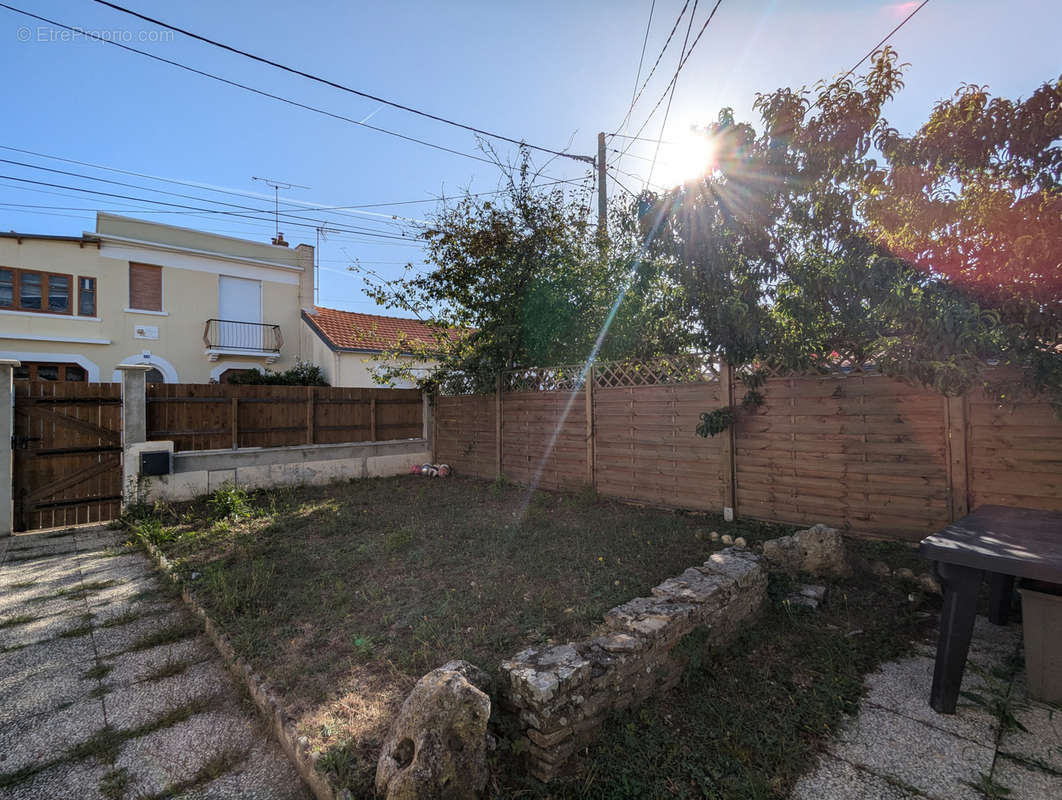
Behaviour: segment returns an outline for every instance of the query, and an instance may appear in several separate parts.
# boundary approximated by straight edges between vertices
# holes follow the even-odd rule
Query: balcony
[[[273,324],[217,319],[208,319],[205,324],[203,339],[209,361],[216,361],[221,355],[263,356],[268,364],[278,360],[283,343],[283,337],[279,325]]]

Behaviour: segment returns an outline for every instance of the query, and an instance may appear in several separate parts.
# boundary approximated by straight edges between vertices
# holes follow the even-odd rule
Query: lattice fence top
[[[503,376],[503,390],[511,392],[529,392],[576,391],[581,388],[585,364],[571,364],[548,367],[538,367],[508,371]]]
[[[627,361],[599,362],[594,369],[594,387],[609,388],[711,382],[719,380],[719,371],[715,360],[702,355],[686,355],[642,361]]]
[[[781,367],[774,367],[766,365],[750,365],[745,369],[757,369],[762,370],[770,377],[798,377],[804,375],[819,375],[833,377],[855,377],[878,376],[882,374],[877,364],[872,361],[858,359],[851,355],[844,353],[834,352],[826,356],[813,358],[810,368],[803,370],[797,370]]]

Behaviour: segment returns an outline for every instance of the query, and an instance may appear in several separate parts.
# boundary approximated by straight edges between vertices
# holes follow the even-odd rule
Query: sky
[[[261,241],[273,237],[273,190],[253,176],[295,185],[279,192],[287,242],[316,244],[320,226],[320,305],[370,313],[407,313],[380,308],[364,294],[363,278],[347,269],[353,263],[388,279],[425,267],[414,229],[431,215],[440,196],[497,190],[500,174],[495,165],[418,144],[239,89],[0,8],[0,74],[5,76],[5,118],[0,133],[0,230],[76,235],[93,229],[96,208]],[[186,1],[120,0],[121,6],[358,90],[530,144],[578,155],[594,155],[599,131],[618,132],[631,104],[644,43],[644,80],[674,25],[685,0],[541,0],[357,3],[319,0],[288,4],[272,0]],[[678,65],[692,1],[623,131],[665,141],[653,166],[654,142],[636,142],[611,173],[609,195],[641,190],[653,168],[653,185],[672,185],[696,169],[697,153],[688,146],[690,126],[711,122],[728,105],[742,121],[753,121],[755,93],[810,85],[845,73],[918,4],[868,0],[724,0],[679,74],[665,125],[666,89]],[[908,67],[905,88],[885,111],[890,123],[904,133],[914,132],[938,100],[951,96],[962,83],[986,84],[996,96],[1023,97],[1062,72],[1056,32],[1062,28],[1062,3],[1057,0],[931,0],[890,41]],[[3,0],[7,4],[292,101],[482,158],[482,143],[471,133],[260,64],[87,0]],[[572,192],[592,186],[585,162],[535,152],[543,180],[570,180]],[[693,14],[692,43],[715,3],[699,0]],[[487,139],[504,161],[515,159],[516,145]],[[612,138],[608,146],[622,150],[627,140]]]

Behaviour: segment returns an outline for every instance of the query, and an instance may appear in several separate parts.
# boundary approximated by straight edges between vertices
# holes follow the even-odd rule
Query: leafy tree
[[[643,231],[660,215],[666,220],[654,247],[671,258],[671,276],[682,288],[684,325],[694,333],[695,345],[734,364],[767,363],[797,369],[815,368],[838,354],[859,362],[874,360],[888,374],[921,382],[951,395],[982,383],[985,362],[1003,359],[1029,367],[1029,352],[1040,353],[1038,387],[1051,386],[1044,363],[1058,363],[1056,323],[1053,340],[1045,335],[1053,325],[1014,327],[1001,307],[1000,294],[969,292],[945,271],[909,261],[906,252],[893,250],[884,225],[868,226],[870,212],[887,206],[881,187],[892,186],[890,166],[878,164],[875,144],[885,146],[887,153],[906,152],[882,115],[883,106],[902,88],[902,68],[889,48],[878,53],[866,77],[819,84],[814,93],[784,89],[756,97],[762,128],[736,123],[728,109],[705,132],[715,148],[716,160],[710,173],[652,201],[656,204],[643,221]],[[733,420],[734,408],[705,414],[699,433],[713,435]],[[1059,164],[1057,158],[1042,156],[1037,163]],[[754,404],[759,395],[753,386],[746,399]]]
[[[637,219],[621,205],[613,209],[609,240],[602,244],[586,214],[585,202],[558,189],[536,188],[525,156],[517,170],[505,172],[506,192],[489,200],[466,195],[455,204],[442,207],[421,233],[433,269],[394,281],[369,283],[369,292],[380,304],[405,309],[429,323],[436,330],[436,341],[412,352],[442,361],[432,380],[444,382],[455,380],[466,389],[489,390],[500,371],[521,367],[582,363],[593,353],[600,332],[608,327],[598,354],[602,358],[645,357],[685,350],[688,336],[673,320],[678,304],[676,288],[665,272],[641,261]],[[409,370],[393,362],[396,353],[385,354],[379,380],[387,381]]]
[[[952,97],[937,104],[926,123],[909,138],[884,125],[877,132],[876,141],[886,163],[866,176],[863,209],[877,240],[924,272],[944,277],[984,307],[991,309],[1006,326],[998,359],[1022,369],[1032,387],[1038,390],[1062,385],[1062,226],[1062,80],[1038,87],[1027,99],[1014,101],[989,95],[985,87],[965,84]]]

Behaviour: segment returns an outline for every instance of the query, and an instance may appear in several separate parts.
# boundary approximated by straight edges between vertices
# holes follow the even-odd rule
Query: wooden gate
[[[23,531],[109,520],[119,515],[121,504],[121,388],[119,384],[30,381],[16,381],[14,390],[13,493],[15,530]]]

